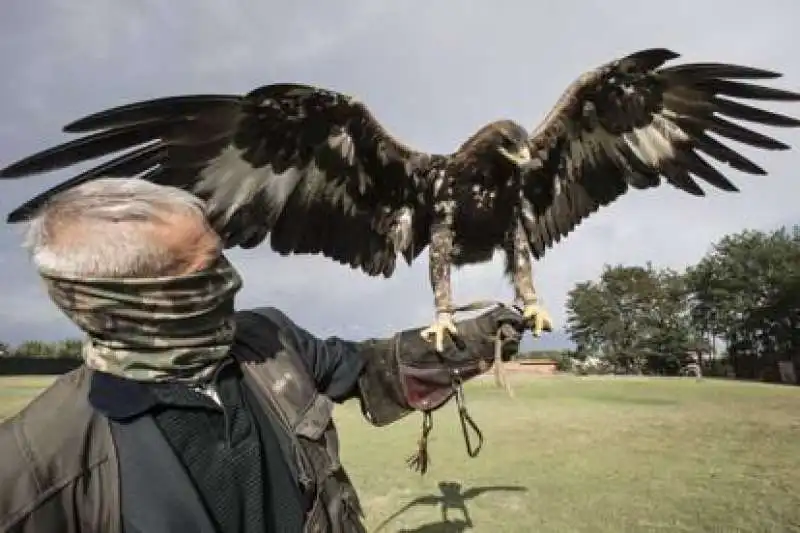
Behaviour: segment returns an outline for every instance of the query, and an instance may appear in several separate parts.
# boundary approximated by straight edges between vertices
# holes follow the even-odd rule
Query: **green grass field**
[[[370,532],[388,519],[380,532],[525,532],[529,533],[612,532],[800,532],[800,388],[716,380],[576,377],[526,378],[514,376],[515,397],[511,399],[489,381],[468,385],[467,402],[486,439],[483,451],[475,460],[467,457],[453,404],[436,413],[430,449],[433,464],[424,479],[405,468],[404,459],[413,451],[419,431],[420,415],[413,415],[388,428],[373,428],[361,419],[357,403],[337,408],[343,459],[361,495]],[[11,378],[0,381],[0,418],[14,412],[50,380],[41,378]],[[444,509],[451,524],[442,524]]]

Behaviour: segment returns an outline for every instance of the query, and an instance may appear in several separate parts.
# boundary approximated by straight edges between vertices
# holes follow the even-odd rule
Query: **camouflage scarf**
[[[207,269],[183,276],[151,278],[73,278],[41,272],[49,294],[59,308],[88,335],[83,347],[83,356],[88,367],[140,381],[167,381],[198,384],[208,379],[228,353],[234,337],[233,298],[242,285],[239,274],[222,256],[219,261]]]

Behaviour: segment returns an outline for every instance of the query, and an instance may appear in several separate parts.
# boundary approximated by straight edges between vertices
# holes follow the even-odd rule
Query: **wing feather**
[[[9,223],[25,220],[56,193],[98,177],[140,176],[155,182],[183,188],[206,200],[209,218],[228,246],[256,247],[269,236],[272,249],[281,254],[320,254],[373,275],[391,276],[398,252],[409,262],[427,246],[429,216],[422,201],[428,165],[436,156],[414,151],[391,136],[364,105],[340,93],[300,84],[277,84],[261,87],[244,96],[218,95],[189,95],[145,101],[97,112],[66,125],[64,131],[87,135],[25,158],[0,171],[0,177],[11,178],[47,172],[132,149],[27,201],[8,216]],[[398,240],[396,235],[411,214],[414,239]]]
[[[696,177],[723,191],[739,191],[734,183],[705,159],[705,155],[745,173],[757,175],[767,174],[761,167],[710,134],[766,150],[787,150],[786,143],[727,119],[737,119],[761,125],[784,127],[800,127],[800,120],[729,99],[788,101],[800,101],[800,93],[742,82],[735,79],[769,79],[781,77],[779,73],[753,67],[719,63],[692,63],[662,67],[665,62],[679,56],[667,49],[646,49],[608,63],[584,74],[567,88],[551,111],[529,138],[534,159],[523,186],[523,219],[535,258],[541,258],[547,249],[571,232],[584,219],[632,189],[656,188],[664,181],[692,195],[701,196],[705,194]]]

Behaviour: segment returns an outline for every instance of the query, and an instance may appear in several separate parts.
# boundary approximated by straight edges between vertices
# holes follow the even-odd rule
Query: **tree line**
[[[577,348],[570,355],[580,361],[590,357],[602,361],[615,372],[674,374],[693,358],[704,367],[724,364],[739,378],[765,378],[764,373],[777,372],[777,361],[800,360],[800,224],[768,232],[749,230],[722,237],[700,261],[681,271],[647,265],[606,265],[598,279],[579,283],[568,293],[566,330]]]
[[[54,342],[49,342],[34,340],[25,341],[16,346],[0,342],[0,375],[56,375],[66,373],[80,365],[81,361],[82,341],[78,339],[66,339]]]
[[[67,339],[59,341],[51,342],[32,340],[25,341],[16,346],[12,346],[6,343],[0,342],[0,357],[8,357],[30,359],[81,359],[82,341],[79,339]]]

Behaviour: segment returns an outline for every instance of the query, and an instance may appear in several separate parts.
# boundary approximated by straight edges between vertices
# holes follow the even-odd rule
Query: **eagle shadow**
[[[438,504],[441,514],[441,522],[426,524],[414,529],[402,529],[397,533],[459,533],[474,526],[466,502],[484,493],[496,491],[519,492],[527,491],[527,488],[519,486],[496,486],[474,487],[463,491],[461,482],[442,481],[438,484],[440,493],[421,496],[414,499],[388,517],[375,529],[376,533],[397,517],[414,507],[422,505],[433,506]],[[449,521],[449,512],[456,509],[462,513],[464,520]]]
[[[462,533],[469,529],[470,527],[466,521],[458,519],[451,522],[436,522],[427,524],[414,528],[397,530],[397,533]]]

